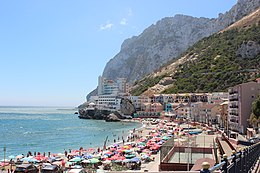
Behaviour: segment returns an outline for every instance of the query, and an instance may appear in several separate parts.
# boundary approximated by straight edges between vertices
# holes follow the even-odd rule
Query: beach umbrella
[[[135,157],[129,160],[132,162],[136,162],[140,161],[140,158]]]
[[[156,144],[161,145],[165,142],[161,141]]]
[[[146,154],[142,154],[141,158],[144,159],[148,158],[149,156]]]
[[[122,148],[116,150],[116,151],[121,153],[122,151],[123,153],[124,149],[120,149]]]
[[[131,150],[124,150],[125,153],[131,153],[133,151]]]
[[[55,161],[61,161],[63,159],[61,157],[57,156],[55,157]]]
[[[110,164],[111,162],[111,160],[106,160],[101,163],[105,164]]]
[[[127,159],[130,159],[136,156],[135,154],[128,154],[130,155],[125,155],[126,160]]]
[[[122,161],[124,162],[130,162],[130,159],[126,159],[124,160]]]
[[[99,163],[100,161],[100,160],[96,158],[92,158],[91,160],[90,158],[90,163],[95,164],[95,163]]]
[[[157,141],[160,141],[162,139],[159,137],[155,137],[156,142]]]
[[[117,160],[124,160],[127,159],[123,156],[119,156]]]
[[[99,153],[100,154],[92,155],[92,158],[97,158],[97,159],[101,158],[101,154]]]
[[[31,158],[27,161],[30,163],[36,163],[40,162],[40,161],[34,158]]]
[[[123,147],[125,148],[123,149],[129,149],[131,147],[127,145]]]
[[[76,157],[69,160],[71,162],[80,162],[82,159],[80,157]]]
[[[147,144],[144,142],[139,142],[138,145],[146,146],[145,145]]]
[[[58,166],[62,165],[61,161],[56,161],[51,164],[58,165],[60,165]]]
[[[114,160],[113,163],[119,163],[123,162],[123,160]]]
[[[90,163],[90,160],[83,160],[82,163]]]
[[[26,161],[29,162],[27,161],[32,158],[26,157],[25,157],[19,160],[23,161],[22,162]]]
[[[65,157],[65,154],[63,153],[57,153],[57,156],[61,157]]]
[[[139,141],[143,142],[146,141],[146,138],[141,138]]]
[[[149,153],[151,151],[149,149],[145,149],[141,152],[145,153]]]
[[[71,162],[66,162],[65,167],[68,167],[74,163]]]
[[[160,148],[157,146],[154,146],[150,147],[150,150],[158,150]]]
[[[92,155],[88,154],[89,155],[84,155],[84,158],[89,159],[93,158],[92,157]]]
[[[170,138],[167,136],[163,136],[162,139],[164,140],[168,140]]]
[[[92,152],[95,151],[95,148],[91,148],[87,149],[88,152]]]
[[[112,155],[113,153],[110,151],[105,151],[104,153],[108,155]]]

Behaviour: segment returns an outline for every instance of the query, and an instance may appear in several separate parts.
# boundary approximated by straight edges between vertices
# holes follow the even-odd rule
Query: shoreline
[[[50,152],[52,154],[63,153],[71,149],[72,150],[77,150],[81,147],[88,148],[95,148],[96,151],[99,148],[103,148],[103,146],[105,138],[99,143],[89,143],[89,144],[85,142],[86,143],[79,143],[77,147],[70,146],[66,147],[61,146],[60,148],[57,148],[53,150],[51,148],[50,150],[46,149],[43,147],[41,147],[41,149],[35,151],[38,153],[38,152],[43,153],[45,152],[46,153]],[[124,137],[125,140],[128,135],[129,135],[131,130],[133,130],[133,128],[126,129],[126,130],[122,128],[121,130],[116,132],[110,133],[109,130],[105,131],[109,139],[106,145],[113,145],[113,139],[116,139],[116,142],[121,143],[123,142],[121,138],[122,137]],[[30,151],[34,152],[35,150],[33,149],[29,149],[30,145],[28,143],[28,149],[25,151],[18,150],[18,152],[14,152],[13,149],[14,147],[8,147],[8,145],[6,146],[7,150],[6,155],[6,159],[8,159],[8,156],[11,155],[15,155],[24,154],[26,157],[27,152]],[[131,123],[136,124],[134,128],[137,129],[143,128],[142,127],[142,122],[135,120],[123,120],[125,121],[116,122],[112,122],[116,124],[125,123]],[[3,159],[4,159],[4,155],[2,151],[1,154],[0,160]],[[98,136],[100,134],[93,134],[94,136]],[[65,138],[64,141],[71,140],[69,138],[66,140]],[[112,136],[111,138],[111,134],[115,135],[114,138]],[[112,123],[110,122],[105,122],[105,121],[102,123]],[[3,140],[2,144],[6,143]],[[120,139],[118,142],[118,137],[120,137]],[[15,148],[19,148],[19,146],[15,147]]]

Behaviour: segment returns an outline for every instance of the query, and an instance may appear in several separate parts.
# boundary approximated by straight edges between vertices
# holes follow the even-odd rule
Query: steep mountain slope
[[[203,39],[190,48],[177,60],[172,62],[160,69],[156,72],[147,76],[135,85],[132,90],[133,95],[145,94],[148,95],[155,93],[165,93],[188,92],[208,92],[225,90],[229,87],[258,77],[260,73],[260,25],[259,27],[260,19],[259,17],[260,13],[260,9],[259,9],[222,31],[209,37]]]
[[[125,40],[121,47],[121,49],[119,53],[107,63],[102,76],[111,79],[115,79],[118,77],[122,77],[127,78],[127,81],[131,83],[156,70],[170,60],[178,56],[199,40],[223,29],[250,13],[260,6],[260,0],[238,0],[238,3],[229,11],[224,14],[220,14],[217,19],[198,18],[182,15],[177,15],[174,17],[168,17],[161,20],[147,28],[143,33],[130,39]]]

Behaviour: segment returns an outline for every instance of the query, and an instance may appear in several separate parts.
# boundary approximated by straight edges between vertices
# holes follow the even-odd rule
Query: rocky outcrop
[[[240,46],[236,52],[237,56],[243,58],[253,58],[260,54],[260,44],[256,43],[258,42],[253,41],[249,41],[247,42],[243,42],[241,46]]]
[[[144,30],[142,34],[133,37],[124,41],[118,54],[108,62],[103,72],[103,76],[109,79],[115,79],[118,77],[122,77],[127,78],[128,82],[132,83],[136,80],[140,79],[144,76],[156,70],[161,66],[181,54],[189,47],[199,40],[223,29],[255,10],[260,6],[260,0],[238,0],[237,4],[230,10],[224,14],[219,14],[219,17],[215,19],[202,18],[198,18],[182,15],[177,15],[173,17],[168,17],[161,20]]]
[[[110,121],[117,121],[121,119],[125,119],[127,117],[125,116],[130,116],[135,112],[135,108],[134,106],[129,99],[123,98],[122,97],[120,105],[120,109],[119,111],[112,109],[98,109],[100,108],[90,106],[90,104],[85,103],[79,106],[78,109],[79,116],[78,117],[82,119],[94,119]]]
[[[105,119],[106,122],[116,122],[121,121],[118,117],[118,116],[113,113],[109,114]]]
[[[135,112],[136,112],[134,105],[133,105],[129,99],[123,98],[121,100],[120,108],[120,112],[124,115],[131,115]]]
[[[79,111],[78,111],[80,115],[78,117],[81,119],[92,119],[103,120],[107,120],[109,116],[109,115],[113,113],[113,115],[117,116],[118,119],[122,119],[123,118],[119,112],[115,110],[105,109],[101,109],[93,108],[95,109],[84,108],[80,108]]]

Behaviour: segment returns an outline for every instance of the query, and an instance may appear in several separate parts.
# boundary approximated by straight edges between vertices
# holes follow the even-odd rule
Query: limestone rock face
[[[157,70],[162,66],[177,57],[195,43],[203,38],[220,31],[224,29],[240,19],[254,11],[260,7],[260,0],[238,0],[237,4],[232,7],[229,11],[223,14],[219,14],[218,18],[209,19],[207,18],[199,18],[183,15],[177,15],[173,17],[167,17],[160,20],[146,29],[138,36],[127,39],[122,43],[120,52],[111,59],[105,66],[102,76],[114,80],[117,78],[126,78],[128,83],[132,83]],[[93,93],[87,96],[93,95]]]
[[[135,108],[134,106],[129,99],[123,98],[121,100],[120,108],[120,112],[124,115],[131,115],[135,112]]]
[[[171,17],[165,18],[159,21],[155,24],[146,29],[141,35],[125,40],[121,47],[121,51],[112,59],[108,62],[103,72],[103,76],[109,79],[115,79],[118,77],[122,77],[127,78],[128,82],[132,83],[136,80],[140,79],[144,76],[152,72],[168,62],[171,59],[176,57],[183,52],[190,46],[202,38],[208,36],[217,31],[213,28],[213,24],[214,20],[205,18],[196,18],[188,16],[182,15],[176,15],[175,17]]]
[[[223,29],[260,7],[260,0],[238,0],[237,4],[231,8],[232,9],[224,14],[219,14],[219,17],[215,19],[202,18],[198,18],[182,15],[177,15],[173,17],[166,17],[144,30],[142,34],[125,40],[121,46],[121,51],[107,63],[103,72],[103,77],[114,80],[118,77],[122,77],[127,78],[127,81],[131,83],[158,69],[167,62],[175,58],[185,51],[189,47],[201,39],[219,31]]]
[[[260,54],[260,44],[256,43],[258,42],[251,41],[247,41],[249,42],[243,42],[241,46],[238,49],[236,53],[238,57],[245,58],[253,58],[258,55]]]

